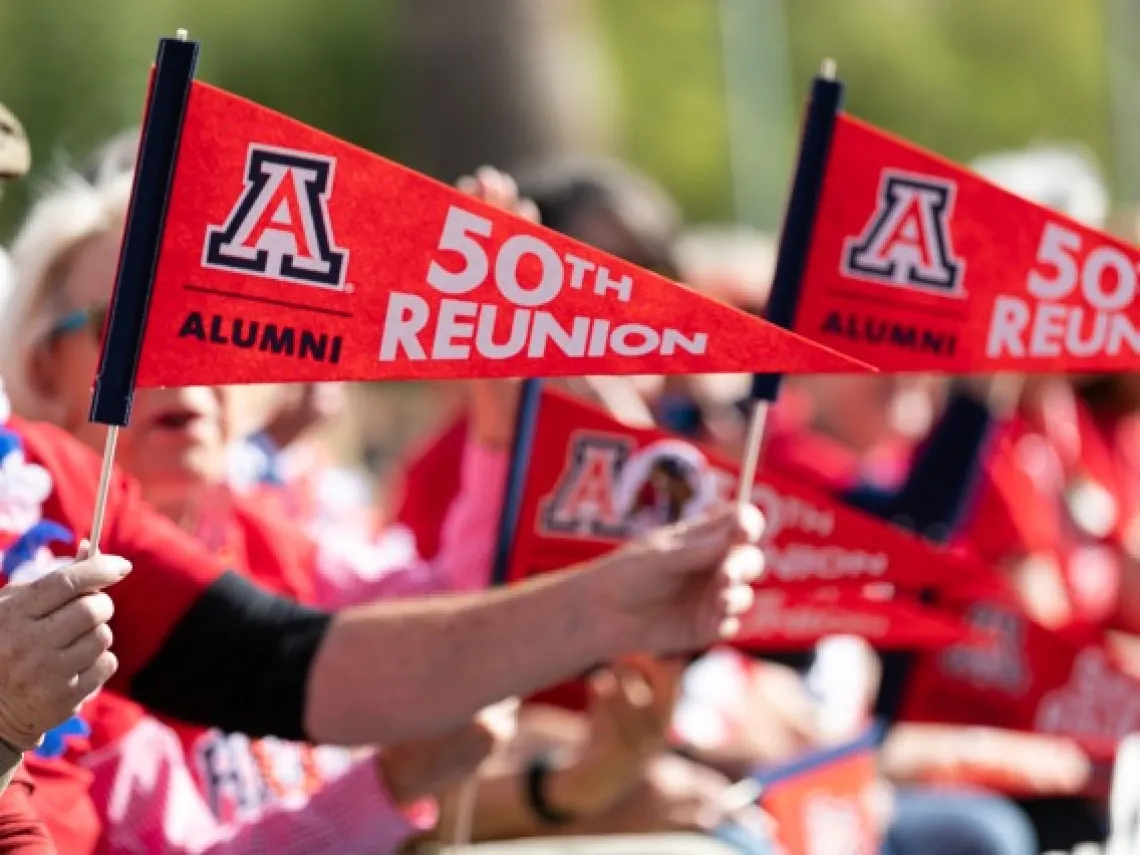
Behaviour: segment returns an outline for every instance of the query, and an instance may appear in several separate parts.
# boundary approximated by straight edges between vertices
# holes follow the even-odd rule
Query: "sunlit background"
[[[156,38],[185,26],[202,45],[200,77],[447,181],[484,161],[511,169],[565,151],[604,151],[623,157],[664,183],[693,223],[739,221],[776,232],[794,154],[796,120],[812,74],[824,56],[836,58],[851,112],[957,160],[1046,140],[1086,146],[1100,166],[1118,208],[1140,202],[1140,0],[192,0],[7,0],[1,4],[0,97],[24,122],[34,150],[34,176],[13,189],[0,212],[0,231],[8,237],[38,179],[59,164],[80,159],[105,137],[138,121]],[[387,424],[383,405],[366,422],[364,446],[383,459],[419,427],[409,403],[397,424]]]

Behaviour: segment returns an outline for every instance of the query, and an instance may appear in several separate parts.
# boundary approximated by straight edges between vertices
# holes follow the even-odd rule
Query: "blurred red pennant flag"
[[[847,855],[873,855],[881,850],[881,824],[874,815],[871,790],[878,782],[878,764],[875,740],[863,738],[836,747],[815,751],[781,768],[763,772],[759,777],[762,787],[761,805],[775,820],[775,831],[784,852],[790,855],[819,855],[823,853],[843,853]]]
[[[193,82],[185,116],[137,378],[137,386],[301,381],[746,371],[819,372],[865,369],[845,357],[625,262],[480,203],[430,179],[268,109],[205,84]]]
[[[1066,630],[1051,630],[1033,620],[1009,599],[955,594],[941,599],[943,608],[963,616],[971,631],[967,638],[946,649],[924,654],[910,677],[901,714],[903,720],[992,727],[1065,736],[1078,742],[1097,759],[1110,760],[1123,737],[1140,730],[1140,681],[1121,670],[1100,629],[1079,625]],[[1025,788],[1026,783],[1013,779],[975,782],[1015,793]]]
[[[877,649],[938,650],[968,638],[971,630],[954,614],[923,605],[917,600],[903,597],[875,598],[851,588],[827,592],[768,590],[761,586],[752,609],[742,618],[740,631],[734,642],[735,647],[764,651],[801,650],[828,636],[849,635],[861,637]]]
[[[966,580],[985,591],[990,575],[981,567],[776,473],[761,471],[752,496],[767,518],[765,549],[769,570],[758,586],[761,605],[745,624],[746,634],[768,649],[803,646],[804,641],[847,631],[870,638],[880,646],[937,646],[962,638],[956,618],[884,594],[884,584],[897,593],[959,586]],[[544,388],[526,466],[526,480],[506,575],[508,582],[556,570],[603,554],[631,535],[678,520],[719,500],[729,500],[735,495],[736,466],[723,458],[660,430],[634,428],[616,421],[603,411],[560,392]]]
[[[966,169],[842,113],[837,117],[793,329],[884,370],[956,372],[1120,371],[1140,368],[1140,307],[1135,306],[1140,250],[999,188]]]

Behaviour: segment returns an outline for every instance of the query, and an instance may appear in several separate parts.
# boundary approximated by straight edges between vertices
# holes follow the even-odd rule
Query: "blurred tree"
[[[1111,117],[1111,128],[1113,140],[1113,163],[1116,180],[1115,189],[1118,201],[1130,206],[1140,205],[1140,136],[1140,0],[1103,0],[1105,7],[1106,46],[1109,54]]]
[[[400,7],[401,71],[406,93],[404,117],[411,140],[410,164],[448,182],[484,163],[510,169],[565,152],[597,149],[604,144],[610,119],[606,96],[609,86],[589,4],[576,0],[401,0]]]
[[[1109,153],[1103,24],[1100,6],[1087,0],[861,0],[857,4],[830,0],[798,0],[790,5],[794,71],[803,91],[823,56],[835,57],[841,77],[849,84],[847,108],[857,115],[952,158],[963,161],[990,150],[1020,146],[1040,138],[1083,140],[1107,163]]]
[[[791,39],[793,102],[800,105],[822,57],[833,56],[848,87],[847,109],[885,128],[960,161],[990,150],[1018,146],[1043,138],[1081,140],[1090,146],[1106,167],[1110,168],[1102,6],[1081,0],[785,0]],[[665,181],[694,219],[722,218],[730,214],[726,132],[715,26],[717,4],[702,0],[599,0],[620,71],[625,117],[625,152],[631,160]],[[790,176],[791,161],[781,166]],[[767,34],[757,33],[758,46]]]
[[[0,3],[0,28],[6,48],[0,55],[1,100],[13,109],[26,126],[33,149],[33,170],[41,181],[55,164],[80,160],[104,138],[141,119],[148,69],[153,60],[158,38],[185,26],[202,45],[199,77],[373,149],[398,155],[400,117],[394,106],[390,15],[393,4],[359,0],[320,4],[296,0],[150,0],[145,4],[132,0],[39,0],[33,3]],[[37,180],[13,188],[0,209],[0,226],[9,234]]]
[[[317,4],[308,0],[37,0],[0,4],[5,49],[0,54],[0,98],[22,118],[34,148],[34,171],[41,176],[61,149],[80,157],[104,136],[138,120],[156,37],[185,25],[203,44],[201,77],[376,150],[448,177],[485,159],[504,163],[567,146],[605,146],[609,113],[606,68],[589,39],[591,12],[596,9],[617,74],[623,121],[619,150],[667,184],[695,220],[731,215],[718,4],[707,0],[345,0]],[[799,105],[822,56],[834,56],[848,85],[851,112],[958,160],[1047,137],[1084,140],[1111,167],[1102,3],[1069,0],[783,0],[790,23],[793,103]],[[0,220],[4,233],[19,214],[29,182],[6,197]],[[771,146],[783,175],[790,174],[789,143]],[[758,51],[768,34],[757,33]]]
[[[728,158],[728,131],[725,113],[717,3],[707,0],[600,0],[599,5],[609,36],[610,49],[618,68],[623,121],[622,154],[662,182],[674,193],[689,216],[698,219],[724,218],[732,214]]]

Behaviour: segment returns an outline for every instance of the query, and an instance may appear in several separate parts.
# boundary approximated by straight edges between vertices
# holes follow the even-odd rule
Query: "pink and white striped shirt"
[[[393,803],[379,778],[373,758],[330,746],[308,747],[276,740],[251,740],[241,735],[208,731],[188,750],[174,730],[148,715],[123,736],[86,756],[83,763],[94,775],[92,797],[105,825],[100,852],[104,855],[206,855],[334,853],[341,855],[394,852],[410,837],[434,824],[434,815],[411,816]],[[507,455],[470,443],[465,450],[461,491],[449,511],[441,552],[433,563],[420,560],[408,533],[395,529],[373,544],[346,541],[343,536],[320,543],[314,605],[335,609],[354,603],[485,587],[488,582],[507,469]],[[313,793],[310,779],[314,758],[323,781]],[[301,768],[300,758],[308,758],[309,770]],[[272,769],[272,786],[264,777]]]

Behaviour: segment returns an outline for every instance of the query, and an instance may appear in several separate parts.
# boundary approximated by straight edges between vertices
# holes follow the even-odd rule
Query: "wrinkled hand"
[[[492,206],[512,213],[533,223],[539,223],[539,211],[534,202],[528,199],[520,199],[517,183],[511,176],[489,166],[478,167],[473,176],[468,175],[462,176],[455,185],[460,191]]]
[[[90,557],[86,542],[81,548],[76,562],[26,585],[9,585],[0,590],[0,737],[21,751],[34,749],[45,732],[71,718],[85,699],[99,689],[115,672],[118,662],[110,650],[112,635],[107,623],[115,610],[110,597],[99,591],[123,579],[132,567],[124,558],[101,554]]]
[[[477,442],[489,448],[504,449],[509,447],[513,439],[521,382],[515,379],[482,379],[469,381],[472,435]],[[512,177],[491,167],[479,167],[474,176],[463,176],[457,183],[457,189],[494,207],[514,214],[533,223],[539,223],[539,211],[530,199],[520,199],[517,185]]]
[[[664,749],[685,664],[684,660],[658,660],[645,656],[630,656],[619,660],[590,680],[590,733],[588,742],[575,763],[551,779],[549,798],[560,809],[577,816],[589,816],[605,810],[625,796],[643,775],[647,763]]]
[[[465,725],[442,735],[402,743],[380,749],[376,756],[377,770],[396,804],[408,805],[423,797],[439,794],[457,784],[477,770],[484,760],[513,737],[517,724],[518,702],[512,699],[484,709]]]
[[[740,617],[753,603],[751,584],[763,572],[764,558],[757,544],[763,530],[763,516],[753,506],[722,505],[687,521],[655,531],[602,558],[587,570],[598,608],[598,628],[616,648],[615,652],[646,652],[664,654],[697,651],[734,636],[740,630]]]
[[[591,697],[590,713],[591,737],[584,754],[586,758],[609,758],[618,760],[622,765],[642,764],[665,747],[685,663],[682,659],[663,660],[641,655],[631,655],[620,659],[594,676],[590,683]]]

